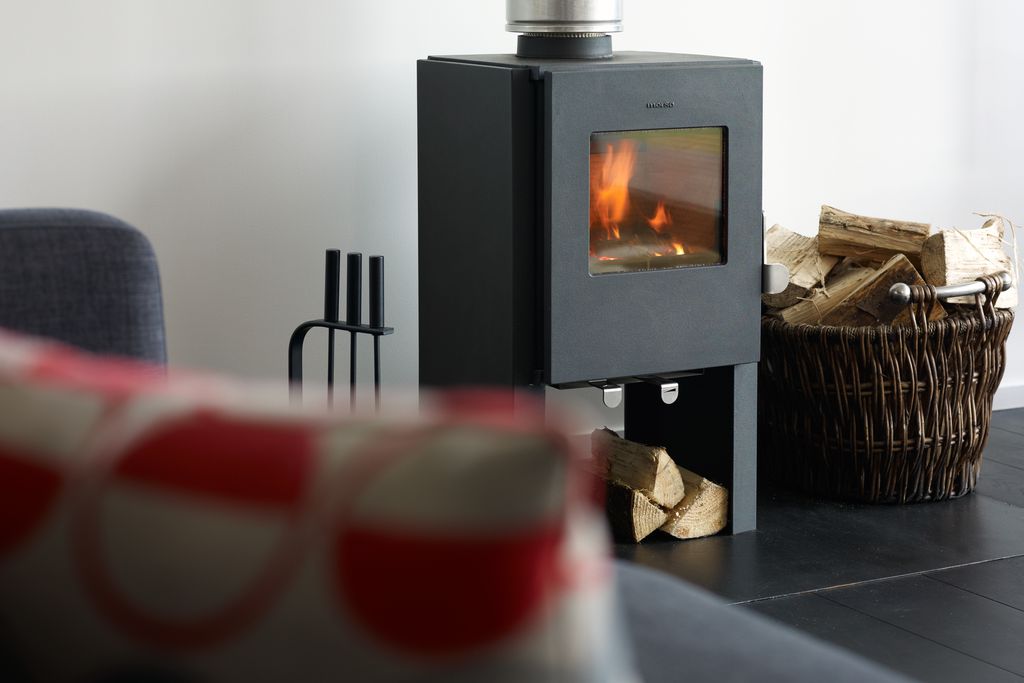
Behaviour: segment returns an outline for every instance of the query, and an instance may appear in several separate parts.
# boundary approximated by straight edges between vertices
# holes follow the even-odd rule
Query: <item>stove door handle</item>
[[[782,292],[788,287],[790,274],[788,269],[785,265],[774,263],[767,263],[767,253],[766,224],[764,212],[762,210],[762,294],[777,294]]]

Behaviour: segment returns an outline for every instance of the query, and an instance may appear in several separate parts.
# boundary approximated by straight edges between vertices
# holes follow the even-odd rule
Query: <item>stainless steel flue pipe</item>
[[[581,36],[622,32],[623,0],[506,0],[506,30],[510,32],[529,34],[556,34]]]

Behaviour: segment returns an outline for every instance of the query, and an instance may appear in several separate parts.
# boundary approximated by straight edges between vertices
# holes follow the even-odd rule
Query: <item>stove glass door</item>
[[[659,130],[594,132],[590,139],[589,271],[593,275],[711,265],[725,263],[723,206],[726,134],[723,126]]]

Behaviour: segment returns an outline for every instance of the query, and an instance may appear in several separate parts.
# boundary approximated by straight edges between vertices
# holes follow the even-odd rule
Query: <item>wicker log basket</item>
[[[762,452],[766,466],[786,485],[827,497],[879,503],[906,503],[959,497],[974,490],[989,429],[993,397],[1005,368],[1005,343],[1013,321],[1013,311],[996,309],[994,303],[1008,275],[980,277],[975,306],[962,306],[942,320],[927,322],[925,312],[934,300],[947,293],[930,286],[909,287],[910,304],[914,307],[912,324],[898,326],[840,327],[794,324],[767,317],[762,320],[762,361],[760,365],[760,419]]]

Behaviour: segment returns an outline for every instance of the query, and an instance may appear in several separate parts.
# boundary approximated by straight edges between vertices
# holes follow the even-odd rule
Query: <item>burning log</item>
[[[641,493],[653,503],[670,509],[684,498],[684,485],[675,463],[664,448],[651,447],[622,439],[614,432],[606,428],[594,432],[592,436],[592,447],[598,466],[600,475],[605,479]]]
[[[924,243],[921,255],[923,273],[928,283],[937,286],[970,282],[981,276],[1001,271],[1014,272],[1010,259],[1003,246],[1004,231],[1002,221],[996,218],[990,218],[981,229],[967,231],[955,230],[941,230],[927,239]],[[1001,294],[997,302],[998,308],[1012,308],[1017,306],[1017,290],[1015,286]],[[949,303],[974,303],[974,296],[952,298]]]
[[[823,204],[820,213],[818,243],[821,254],[856,257],[862,260],[884,261],[899,253],[906,255],[914,263],[919,266],[922,247],[931,232],[931,226],[927,224],[861,216],[842,211]]]
[[[906,256],[898,253],[866,278],[851,292],[821,318],[821,324],[840,326],[858,326],[884,324],[902,324],[911,322],[912,307],[892,302],[889,297],[889,288],[896,283],[905,283],[912,286],[925,284],[923,279]],[[937,320],[946,316],[945,310],[939,302],[933,302],[928,314],[928,320]]]
[[[790,278],[789,284],[783,292],[775,294],[763,294],[762,299],[766,305],[775,308],[786,308],[795,304],[802,298],[807,296],[811,289],[823,283],[829,272],[839,260],[837,256],[823,255],[819,252],[817,237],[809,237],[796,233],[776,224],[769,229],[765,236],[768,262],[782,264],[789,270]]]
[[[726,527],[728,520],[728,490],[691,471],[680,467],[679,470],[687,492],[682,501],[669,511],[667,520],[660,528],[674,537],[682,539],[697,538],[714,534]]]

